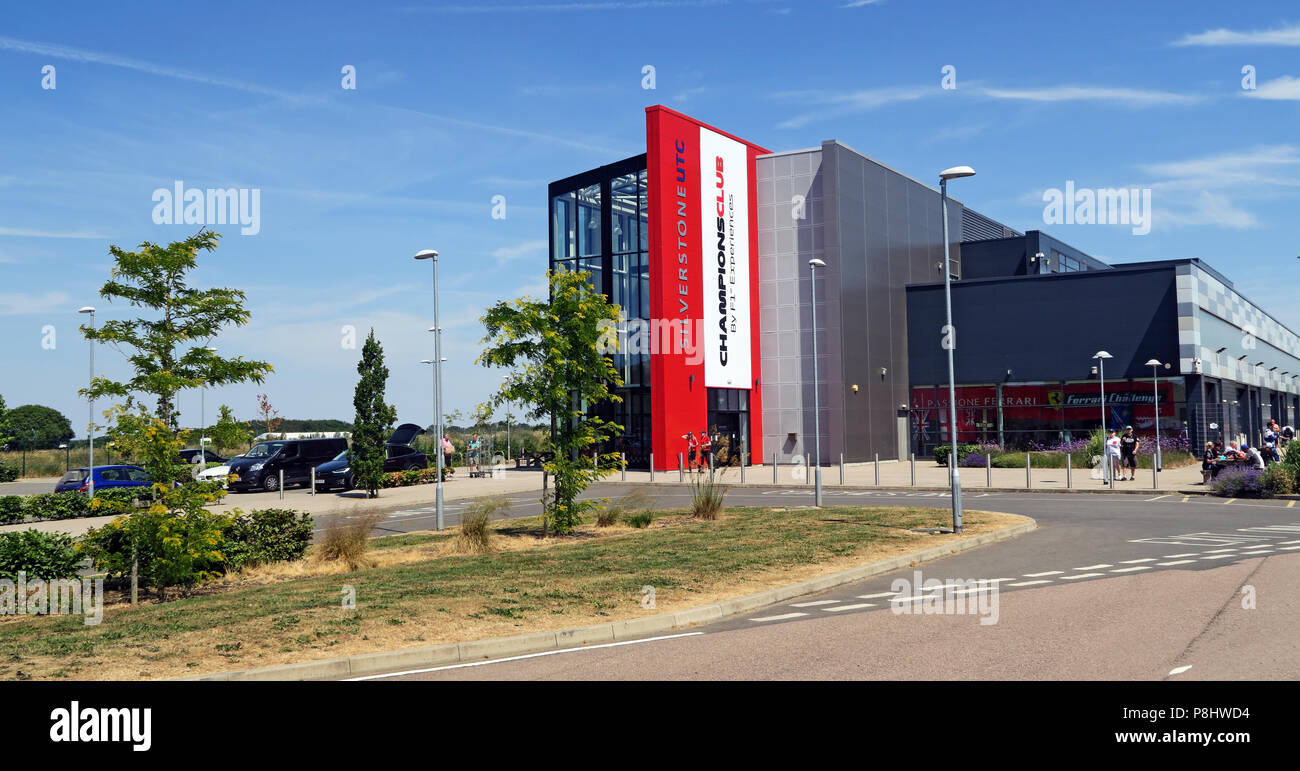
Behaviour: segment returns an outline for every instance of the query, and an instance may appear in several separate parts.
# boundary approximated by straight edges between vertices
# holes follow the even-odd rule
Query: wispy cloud
[[[1070,102],[1100,102],[1140,107],[1162,105],[1189,104],[1202,101],[1202,97],[1163,91],[1138,89],[1071,85],[1059,85],[1042,88],[1004,88],[984,87],[976,90],[982,95],[996,99],[1049,103]]]
[[[1244,45],[1267,46],[1300,46],[1300,23],[1275,29],[1250,31],[1236,31],[1223,28],[1211,30],[1197,34],[1189,34],[1171,44],[1175,46],[1239,46]]]
[[[882,3],[884,0],[854,0],[839,7],[844,8],[855,8],[868,6]]]
[[[220,78],[134,59],[57,44],[0,37],[0,50],[32,54],[68,61],[106,65],[145,73],[157,76],[183,80],[293,101],[299,101],[305,98],[299,95],[240,80]]]
[[[1300,101],[1300,78],[1288,76],[1283,76],[1258,85],[1256,89],[1242,92],[1248,97],[1252,98],[1270,100],[1287,100]]]
[[[587,2],[543,3],[530,5],[512,4],[495,5],[491,4],[470,4],[410,6],[402,9],[411,12],[423,12],[465,14],[514,13],[529,12],[549,12],[553,13],[657,9],[685,7],[704,7],[730,4],[730,0],[627,0],[612,2]]]
[[[824,91],[797,91],[780,93],[775,96],[779,99],[797,100],[821,106],[802,114],[795,115],[777,124],[777,129],[800,128],[822,119],[871,110],[892,104],[914,101],[938,95],[944,92],[933,86],[905,86],[866,89],[840,93]]]
[[[20,293],[0,293],[0,315],[24,315],[61,312],[67,312],[73,309],[71,298],[65,291],[49,291],[39,295]]]
[[[1147,173],[1165,179],[1155,184],[1166,188],[1203,189],[1221,190],[1231,188],[1271,186],[1296,186],[1300,184],[1292,174],[1300,165],[1300,153],[1293,145],[1272,145],[1179,161],[1145,164],[1140,167]]]
[[[543,259],[548,243],[545,239],[537,239],[521,243],[514,246],[496,248],[492,253],[492,257],[496,259],[499,264],[526,257],[532,259],[532,264],[540,264],[536,261]]]
[[[39,238],[91,239],[102,239],[108,237],[102,234],[84,231],[55,231],[21,228],[15,228],[0,226],[0,236]]]

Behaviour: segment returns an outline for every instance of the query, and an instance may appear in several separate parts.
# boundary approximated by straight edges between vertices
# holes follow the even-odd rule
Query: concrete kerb
[[[488,660],[496,658],[630,640],[644,635],[668,632],[718,620],[802,596],[813,594],[884,573],[1022,535],[1036,529],[1037,523],[1031,519],[1027,522],[979,535],[874,562],[847,570],[756,593],[686,610],[569,629],[381,652],[184,678],[188,681],[273,681],[338,679]]]
[[[969,494],[986,492],[1032,494],[1045,493],[1115,495],[1176,495],[1216,497],[1202,490],[1144,489],[1093,489],[1077,487],[1068,488],[1042,488],[963,486],[963,493]],[[824,491],[830,493],[841,491],[850,492],[874,491],[935,492],[950,492],[949,486],[872,485],[824,485]],[[808,486],[762,483],[728,483],[724,485],[729,489],[754,489],[783,490],[794,489],[812,496],[813,488]],[[645,482],[637,481],[601,480],[602,484],[614,486],[648,486]],[[1278,495],[1274,499],[1286,499],[1299,496]],[[656,482],[655,486],[662,485]]]

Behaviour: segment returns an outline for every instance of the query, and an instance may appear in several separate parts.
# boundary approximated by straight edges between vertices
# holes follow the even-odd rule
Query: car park
[[[332,459],[347,448],[347,440],[343,438],[319,438],[310,439],[272,440],[258,443],[247,453],[229,462],[229,489],[239,492],[258,490],[273,492],[280,488],[282,471],[284,485],[310,485],[312,468]]]
[[[145,469],[131,465],[94,466],[94,485],[96,489],[108,489],[124,487],[148,487],[152,482],[151,477]],[[55,492],[79,491],[86,493],[89,489],[89,468],[84,467],[70,470],[64,474],[55,486]]]
[[[385,446],[384,472],[424,469],[428,467],[428,457],[409,445],[412,440],[426,431],[420,426],[408,423],[397,426]],[[350,491],[355,485],[355,475],[350,465],[349,452],[345,450],[330,461],[317,467],[316,472],[316,490],[327,491],[337,488]]]

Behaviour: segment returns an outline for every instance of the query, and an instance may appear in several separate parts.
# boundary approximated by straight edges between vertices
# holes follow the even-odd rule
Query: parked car
[[[276,440],[257,443],[248,453],[229,461],[229,489],[236,491],[262,490],[275,491],[279,489],[281,470],[285,486],[310,484],[311,470],[336,456],[347,448],[347,440],[343,438],[322,438],[318,439]]]
[[[197,474],[196,479],[199,481],[221,481],[223,488],[228,488],[228,483],[227,479],[231,471],[230,464],[237,458],[231,458],[224,461],[222,465],[202,470]]]
[[[384,472],[391,472],[427,468],[429,464],[427,456],[409,445],[412,440],[426,431],[420,426],[408,423],[398,426],[385,445]],[[350,466],[348,451],[343,451],[332,460],[317,467],[316,472],[316,490],[327,491],[337,488],[349,490],[355,486],[355,476]]]
[[[124,487],[148,487],[151,483],[151,477],[145,469],[131,465],[114,465],[110,466],[95,466],[94,471],[94,485],[96,489],[106,489]],[[89,468],[70,469],[55,485],[55,492],[77,491],[87,492],[89,488]]]
[[[204,464],[213,462],[226,463],[228,459],[221,457],[211,450],[201,449],[186,449],[180,451],[180,457],[181,461],[187,464],[200,463]]]

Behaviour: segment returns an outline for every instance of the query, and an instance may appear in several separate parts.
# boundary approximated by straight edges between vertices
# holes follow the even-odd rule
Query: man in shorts
[[[1125,429],[1124,435],[1120,437],[1120,456],[1121,473],[1119,479],[1124,480],[1124,471],[1127,470],[1129,475],[1127,479],[1134,482],[1137,468],[1137,453],[1140,443],[1133,431],[1133,427],[1129,424]]]

